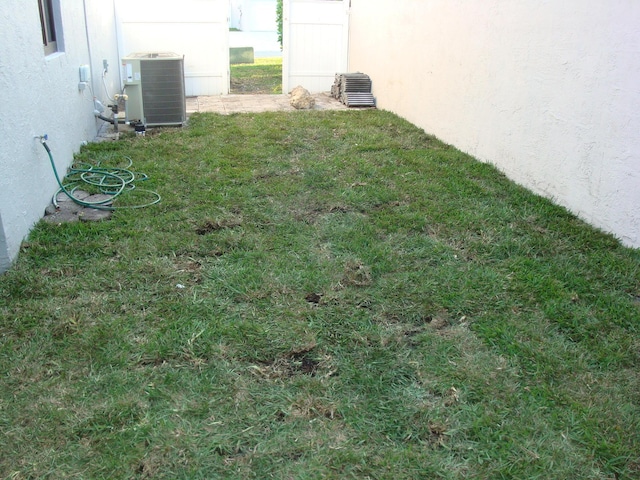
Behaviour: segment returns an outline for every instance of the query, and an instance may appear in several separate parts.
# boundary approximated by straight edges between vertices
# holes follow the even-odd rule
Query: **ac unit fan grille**
[[[140,66],[141,81],[143,85],[142,98],[145,120],[147,125],[182,124],[185,120],[185,108],[183,64],[182,59],[171,60],[165,59],[161,61],[141,61]]]

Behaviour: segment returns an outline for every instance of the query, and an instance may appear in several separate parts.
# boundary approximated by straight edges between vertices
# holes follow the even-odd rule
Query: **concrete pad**
[[[59,205],[64,203],[75,204],[75,203],[65,192],[59,192],[56,197],[56,201]],[[81,201],[86,199],[90,194],[83,190],[77,190],[72,193],[74,198]]]
[[[109,219],[112,215],[112,211],[85,207],[75,202],[71,199],[63,192],[57,194],[56,201],[58,205],[57,209],[53,204],[45,208],[45,215],[43,219],[46,223],[58,224],[75,222],[80,221],[99,221]],[[77,190],[74,193],[74,198],[88,202],[100,202],[111,199],[112,195],[98,194],[90,195],[87,191]],[[111,205],[110,201],[103,204],[104,206]]]
[[[64,200],[57,199],[58,205],[57,209],[53,204],[48,207],[45,211],[45,213],[49,212],[50,215],[56,212],[61,210],[66,212],[73,213],[77,214],[83,207],[69,199],[66,195]]]
[[[93,221],[100,221],[108,219],[111,217],[113,212],[108,210],[102,210],[91,208],[84,208],[78,215],[79,219],[84,222]]]
[[[43,220],[48,223],[54,224],[71,223],[79,221],[79,217],[77,212],[72,212],[60,210],[48,215],[43,216]]]
[[[252,95],[232,94],[230,95],[187,97],[187,114],[198,112],[211,112],[223,114],[244,113],[258,113],[270,111],[298,111],[290,105],[290,95],[283,94],[275,95]],[[333,97],[327,92],[313,94],[315,101],[315,107],[311,110],[346,110],[349,108]]]
[[[94,194],[84,198],[84,202],[92,204],[96,204],[99,206],[111,206],[112,202],[108,201],[112,199],[112,195],[102,194]]]

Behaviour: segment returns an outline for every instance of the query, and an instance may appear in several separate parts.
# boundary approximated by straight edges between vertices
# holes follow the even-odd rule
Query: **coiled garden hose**
[[[143,181],[148,179],[147,174],[137,174],[128,169],[133,163],[130,157],[124,157],[129,162],[126,168],[114,167],[104,167],[82,163],[72,166],[69,172],[69,176],[78,175],[80,179],[69,184],[63,184],[57,171],[51,150],[46,142],[47,136],[38,137],[39,138],[48,155],[56,180],[60,188],[55,193],[53,197],[54,206],[58,207],[57,198],[60,193],[64,193],[67,197],[80,206],[111,211],[126,208],[130,209],[147,207],[159,203],[162,197],[156,192],[139,188],[138,191],[147,192],[153,197],[152,201],[143,204],[116,206],[111,205],[123,192],[132,190],[136,188],[134,181]],[[82,183],[96,187],[103,194],[108,195],[107,198],[88,202],[78,198],[73,194]]]

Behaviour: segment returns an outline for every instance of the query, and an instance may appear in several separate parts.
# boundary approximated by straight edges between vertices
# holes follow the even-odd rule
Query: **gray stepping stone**
[[[87,207],[82,210],[78,215],[79,219],[84,222],[93,221],[100,221],[108,219],[111,217],[113,212],[108,210],[101,210]]]
[[[43,219],[45,222],[53,224],[70,223],[79,221],[79,218],[77,212],[61,211],[57,211],[53,213],[45,216]]]

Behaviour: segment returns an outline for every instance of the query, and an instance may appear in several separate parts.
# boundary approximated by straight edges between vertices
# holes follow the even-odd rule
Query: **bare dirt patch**
[[[262,362],[258,365],[252,365],[251,369],[253,373],[268,379],[289,378],[295,377],[299,375],[318,376],[329,377],[335,372],[331,365],[331,357],[324,355],[319,355],[316,351],[316,344],[310,344],[292,350],[270,362]]]
[[[195,230],[198,235],[203,235],[224,229],[237,227],[242,224],[242,220],[238,218],[229,218],[231,219],[216,220],[218,221],[211,220],[207,220],[197,227]]]

